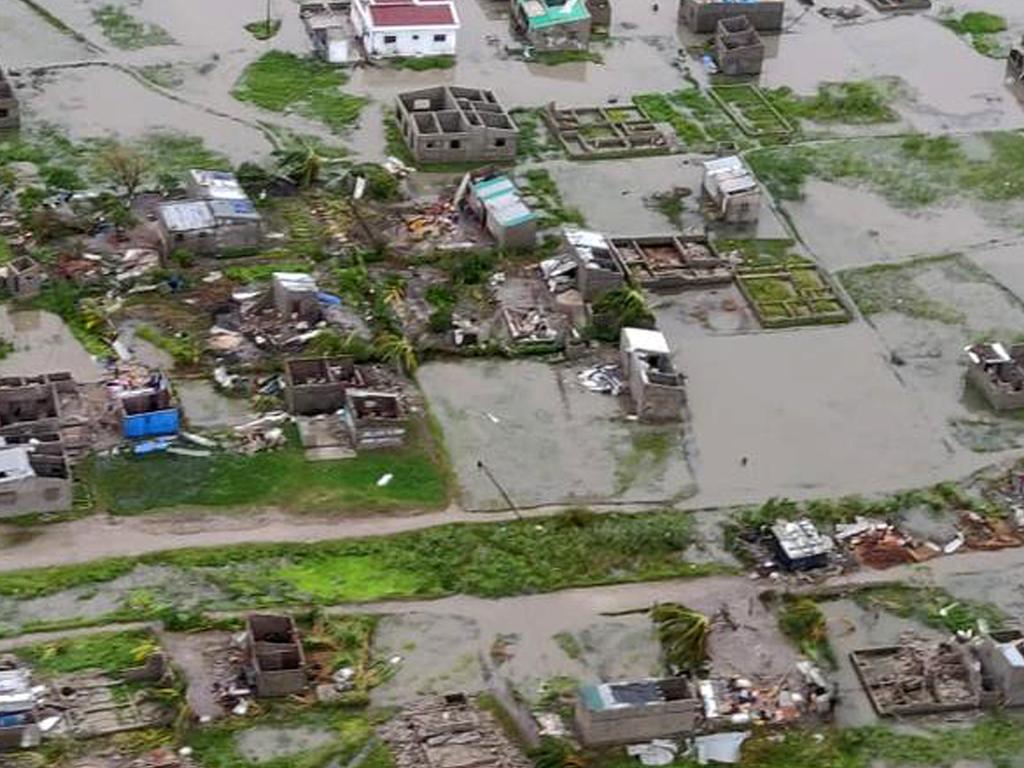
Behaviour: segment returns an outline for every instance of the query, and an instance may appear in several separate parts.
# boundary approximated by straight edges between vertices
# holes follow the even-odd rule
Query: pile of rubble
[[[476,768],[529,768],[531,764],[508,738],[501,726],[489,713],[483,711],[464,694],[453,694],[421,700],[407,707],[378,730],[379,737],[391,748],[397,768],[461,768],[465,766]]]

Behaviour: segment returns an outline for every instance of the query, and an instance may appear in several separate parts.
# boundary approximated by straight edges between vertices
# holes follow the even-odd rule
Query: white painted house
[[[369,57],[411,57],[455,54],[457,33],[460,26],[458,15],[453,0],[352,0],[351,19],[356,33]]]

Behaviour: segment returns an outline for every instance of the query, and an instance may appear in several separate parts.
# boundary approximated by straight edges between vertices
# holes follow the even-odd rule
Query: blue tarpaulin
[[[123,433],[126,438],[133,439],[162,436],[176,435],[179,429],[179,413],[177,408],[170,408],[131,415],[125,414],[122,419]]]

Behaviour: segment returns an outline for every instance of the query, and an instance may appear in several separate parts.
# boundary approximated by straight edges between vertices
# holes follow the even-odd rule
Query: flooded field
[[[13,342],[14,350],[0,362],[0,376],[27,376],[51,372],[68,371],[77,381],[88,382],[99,381],[104,375],[103,369],[72,335],[70,331],[60,318],[50,313],[37,310],[14,311],[7,305],[0,308],[0,337]]]
[[[626,421],[626,411],[616,398],[588,392],[576,381],[577,367],[525,361],[491,362],[431,363],[420,369],[419,380],[445,433],[464,504],[469,509],[507,508],[501,489],[518,505],[527,506],[556,503],[651,502],[685,499],[694,489],[678,425],[655,429]],[[482,461],[493,476],[493,481],[477,464]]]

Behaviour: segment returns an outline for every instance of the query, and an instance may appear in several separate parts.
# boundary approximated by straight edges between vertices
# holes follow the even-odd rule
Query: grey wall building
[[[5,281],[6,288],[12,295],[22,297],[32,296],[37,294],[48,276],[42,266],[29,256],[22,256],[15,259],[7,265]]]
[[[448,86],[440,86],[400,94],[396,101],[396,117],[402,136],[417,162],[422,163],[474,162],[502,162],[515,160],[518,129],[491,90]]]
[[[262,218],[249,199],[215,199],[211,200],[191,200],[164,203],[158,207],[158,221],[162,243],[165,255],[181,247],[198,255],[215,255],[258,248],[261,244],[263,231]]]
[[[569,253],[576,265],[576,286],[585,302],[592,302],[606,292],[622,287],[627,283],[626,269],[617,256],[614,249],[604,235],[589,231],[567,228],[563,233],[569,248]]]
[[[648,421],[680,420],[685,399],[684,378],[675,369],[665,337],[659,331],[637,328],[623,328],[620,337],[620,360],[637,415],[640,419]]]
[[[345,392],[345,419],[350,433],[352,444],[357,450],[400,446],[404,442],[408,427],[408,418],[397,394],[350,388]]]
[[[69,373],[62,372],[29,377],[0,377],[0,436],[33,436],[58,434],[61,424],[60,394],[74,393],[76,386]]]
[[[714,43],[715,59],[722,74],[733,76],[748,75],[756,75],[761,72],[765,51],[765,46],[759,34],[745,15],[740,15],[722,19],[717,23]]]
[[[590,746],[634,743],[695,732],[702,720],[703,712],[701,699],[688,680],[681,678],[671,678],[589,685],[580,688],[574,719],[578,735],[585,745]]]
[[[307,688],[306,660],[296,626],[292,618],[286,615],[252,614],[247,617],[246,628],[246,638],[249,666],[257,695],[261,697],[281,697],[300,693]]]
[[[982,665],[983,674],[991,683],[1000,696],[1000,704],[1011,707],[1024,706],[1024,633],[1014,629],[994,632],[982,636],[975,647],[975,651]]]
[[[282,318],[303,320],[314,322],[320,319],[322,312],[318,297],[319,289],[316,281],[313,276],[307,273],[293,273],[277,272],[272,275],[272,290],[275,307]]]
[[[31,446],[26,444],[0,447],[0,518],[17,516],[26,514],[69,510],[72,505],[72,483],[70,471],[61,444],[55,442]]]
[[[761,204],[761,192],[755,178],[743,160],[737,156],[730,156],[704,162],[703,193],[710,204],[706,210],[713,218],[734,224],[756,223],[759,217]]]
[[[365,378],[349,356],[333,358],[298,358],[286,360],[284,365],[285,375],[285,398],[289,412],[298,415],[312,415],[336,412],[345,406],[346,391],[350,387],[359,388],[365,386]]]
[[[2,68],[0,68],[0,130],[6,130],[17,129],[20,125],[20,112],[19,103],[11,81]]]
[[[1001,342],[975,344],[964,349],[967,362],[967,380],[984,398],[993,409],[998,411],[1024,408],[1024,344],[1013,344],[1008,349]]]
[[[698,33],[715,33],[717,23],[722,19],[732,17],[741,13],[747,16],[754,28],[759,31],[781,31],[783,22],[784,0],[680,0],[679,11],[679,20],[692,31]]]

